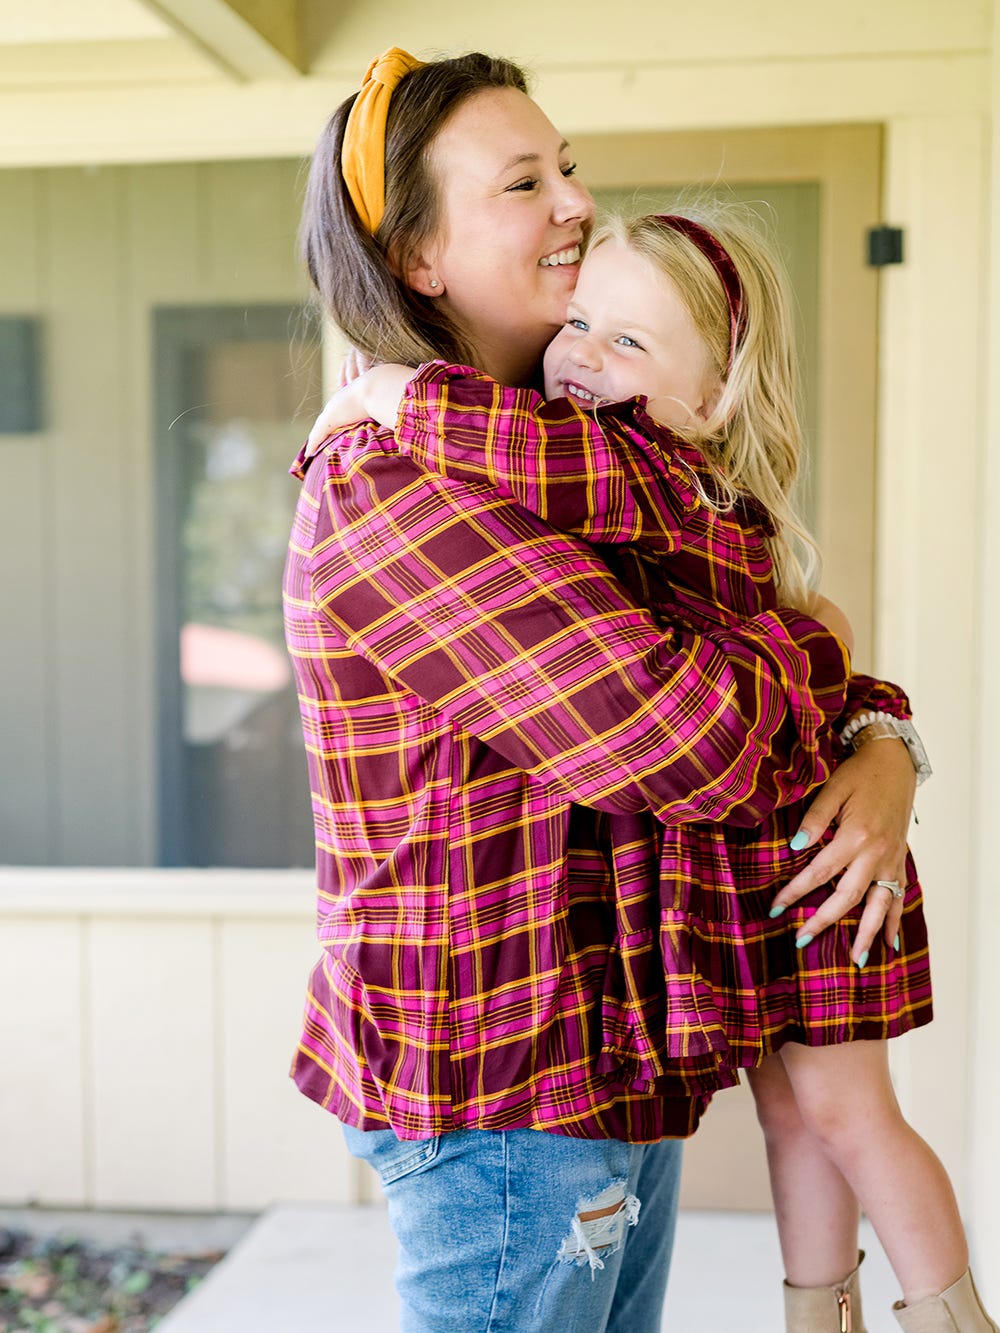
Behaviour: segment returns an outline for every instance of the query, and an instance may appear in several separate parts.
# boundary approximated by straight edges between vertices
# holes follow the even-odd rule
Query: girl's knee
[[[884,1096],[876,1089],[832,1083],[826,1080],[817,1080],[815,1084],[805,1079],[797,1088],[797,1101],[804,1126],[834,1160],[845,1166],[872,1142],[884,1142],[903,1122],[894,1098]]]
[[[791,1083],[781,1070],[770,1070],[766,1064],[752,1073],[750,1079],[758,1121],[766,1140],[774,1139],[785,1143],[795,1135],[804,1132],[805,1127]]]

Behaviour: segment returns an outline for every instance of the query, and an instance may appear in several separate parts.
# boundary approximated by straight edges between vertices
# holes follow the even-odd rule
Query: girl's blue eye
[[[573,318],[567,320],[567,325],[580,331],[589,331],[589,325],[581,319],[571,319]]]
[[[620,335],[617,340],[621,345],[639,348],[640,344],[634,339],[626,335]]]

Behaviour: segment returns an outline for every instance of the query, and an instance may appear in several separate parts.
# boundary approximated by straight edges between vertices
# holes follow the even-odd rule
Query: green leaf
[[[151,1281],[151,1275],[145,1270],[136,1270],[122,1284],[121,1291],[129,1295],[138,1295],[146,1291]]]

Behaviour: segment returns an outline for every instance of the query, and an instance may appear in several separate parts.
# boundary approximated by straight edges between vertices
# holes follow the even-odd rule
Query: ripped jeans
[[[659,1333],[675,1221],[681,1159],[679,1140],[635,1146],[615,1140],[581,1140],[529,1129],[506,1131],[462,1130],[419,1142],[399,1140],[391,1130],[361,1131],[344,1126],[350,1153],[372,1165],[381,1179],[399,1249],[396,1282],[401,1302],[401,1333]]]

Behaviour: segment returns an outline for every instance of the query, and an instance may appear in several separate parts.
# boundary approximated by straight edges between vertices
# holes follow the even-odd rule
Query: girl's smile
[[[605,240],[588,253],[582,265],[564,325],[546,351],[544,361],[546,396],[567,396],[589,408],[602,401],[620,401],[641,394],[648,397],[650,414],[669,426],[685,426],[696,416],[705,416],[720,387],[709,352],[674,283],[647,260],[616,240]]]

